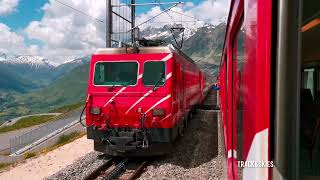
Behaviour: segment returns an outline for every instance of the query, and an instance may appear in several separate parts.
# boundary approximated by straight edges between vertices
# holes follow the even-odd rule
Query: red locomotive
[[[195,63],[173,45],[162,47],[139,47],[139,49],[115,48],[98,49],[92,57],[90,67],[88,86],[86,112],[87,137],[94,140],[94,150],[113,155],[128,156],[132,155],[139,156],[159,155],[169,152],[172,143],[176,138],[178,134],[182,134],[187,124],[188,117],[193,111],[196,105],[201,104],[209,88],[207,83],[205,83],[205,75]]]

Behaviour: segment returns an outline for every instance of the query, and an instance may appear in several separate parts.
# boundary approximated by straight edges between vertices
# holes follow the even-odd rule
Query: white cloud
[[[187,7],[194,7],[194,3],[192,2],[186,2],[185,5]]]
[[[28,49],[24,43],[24,38],[16,33],[11,31],[11,30],[7,25],[0,23],[0,52],[4,53],[17,54],[24,54],[28,53]]]
[[[64,56],[83,56],[92,53],[96,48],[105,46],[104,38],[105,36],[105,24],[95,20],[69,8],[60,4],[53,0],[51,0],[41,9],[45,12],[43,18],[39,21],[32,21],[25,30],[26,33],[30,39],[34,39],[42,41],[44,44],[40,51],[42,56],[49,58],[51,60],[58,62],[65,61]],[[88,14],[93,17],[104,19],[105,15],[105,2],[100,0],[70,0],[65,2],[69,5]]]
[[[229,12],[230,0],[207,0],[197,6],[196,6],[190,10],[191,14],[200,19],[204,20],[213,24],[217,24],[227,20],[228,12]]]
[[[15,11],[17,6],[18,6],[19,0],[0,0],[0,16],[7,15]]]
[[[39,54],[56,62],[61,62],[66,60],[62,57],[69,56],[82,56],[92,53],[97,48],[105,46],[105,24],[85,16],[82,14],[60,4],[53,0],[49,0],[49,2],[42,7],[44,14],[43,18],[39,21],[32,21],[25,30],[26,35],[31,39],[40,40],[43,44],[42,48],[36,47],[28,48],[33,52],[39,52]],[[191,2],[187,3],[182,7],[175,7],[172,10],[215,24],[219,23],[221,21],[226,20],[229,7],[229,0],[206,0],[197,5]],[[97,0],[67,0],[69,1],[62,1],[75,8],[84,12],[93,17],[104,20],[105,18],[105,1]],[[194,21],[194,19],[172,12],[168,13],[170,14],[164,13],[153,21],[157,23],[150,22],[141,27],[143,28],[148,26],[159,27],[165,24],[160,22],[171,22],[173,18],[176,21]],[[149,12],[141,14],[137,17],[136,24],[138,24],[158,14],[162,11],[160,7],[153,7]],[[191,22],[183,24],[189,27],[197,27],[202,25],[204,23],[198,23]],[[118,24],[113,24],[116,29]]]
[[[230,0],[206,0],[195,6],[192,2],[188,2],[182,7],[176,7],[172,8],[172,11],[168,11],[168,13],[164,13],[151,21],[142,26],[141,28],[145,28],[149,26],[158,27],[162,26],[163,24],[158,22],[166,22],[173,23],[173,21],[179,24],[183,24],[184,26],[191,27],[197,27],[201,26],[205,23],[218,24],[227,20],[227,16],[229,11]],[[137,17],[137,22],[141,23],[162,12],[162,11],[159,7],[155,7],[146,13],[142,14]],[[181,13],[184,14],[185,15],[181,15]],[[195,21],[198,19],[199,21]]]

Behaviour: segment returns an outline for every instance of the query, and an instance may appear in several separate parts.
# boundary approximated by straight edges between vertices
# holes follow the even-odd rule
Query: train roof
[[[166,46],[147,47],[139,47],[139,51],[138,54],[143,54],[162,53],[171,53],[175,52],[182,56],[190,62],[194,64],[196,64],[191,58],[186,55],[178,48],[174,45],[172,44],[170,44]],[[95,51],[94,55],[98,55],[115,54],[128,54],[128,48],[126,47],[122,47],[120,48],[100,48]]]

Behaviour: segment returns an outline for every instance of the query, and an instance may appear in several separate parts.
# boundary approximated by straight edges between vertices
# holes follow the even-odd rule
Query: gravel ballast
[[[97,152],[92,152],[79,159],[74,163],[70,165],[56,173],[51,176],[46,178],[48,180],[64,180],[62,179],[69,180],[77,180],[82,179],[101,165],[109,158]]]
[[[176,142],[171,154],[158,159],[148,167],[146,171],[139,179],[143,180],[156,179],[189,179],[196,180],[201,179],[205,180],[210,179],[227,179],[226,170],[226,161],[224,153],[224,148],[222,138],[218,136],[219,132],[218,124],[221,124],[218,120],[218,112],[210,110],[199,110],[190,123],[185,136],[180,139]]]

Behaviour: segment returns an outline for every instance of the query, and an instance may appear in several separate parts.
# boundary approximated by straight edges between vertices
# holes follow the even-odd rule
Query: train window
[[[234,126],[236,126],[236,132],[233,138],[234,138],[235,142],[234,143],[236,146],[236,155],[238,163],[236,166],[238,167],[238,171],[237,171],[239,179],[242,179],[242,175],[243,167],[238,165],[245,161],[244,150],[244,124],[243,120],[244,120],[243,116],[244,112],[243,105],[243,100],[244,96],[243,91],[243,83],[242,76],[243,78],[244,54],[244,34],[243,25],[242,25],[239,30],[235,39],[234,38],[233,47],[233,61],[235,62],[233,68],[234,73],[233,74],[233,89],[234,93],[233,102],[235,108],[236,106],[236,114],[233,116]]]
[[[95,66],[94,80],[94,84],[96,85],[117,86],[125,86],[138,84],[137,83],[138,62],[98,62]]]
[[[314,97],[315,93],[314,95],[315,87],[315,68],[307,68],[309,69],[304,69],[303,74],[303,87],[304,89],[308,89],[310,90],[313,97]]]
[[[165,82],[165,62],[157,61],[148,61],[150,62],[145,62],[144,66],[144,70],[142,80],[144,85],[149,86],[163,86]]]

